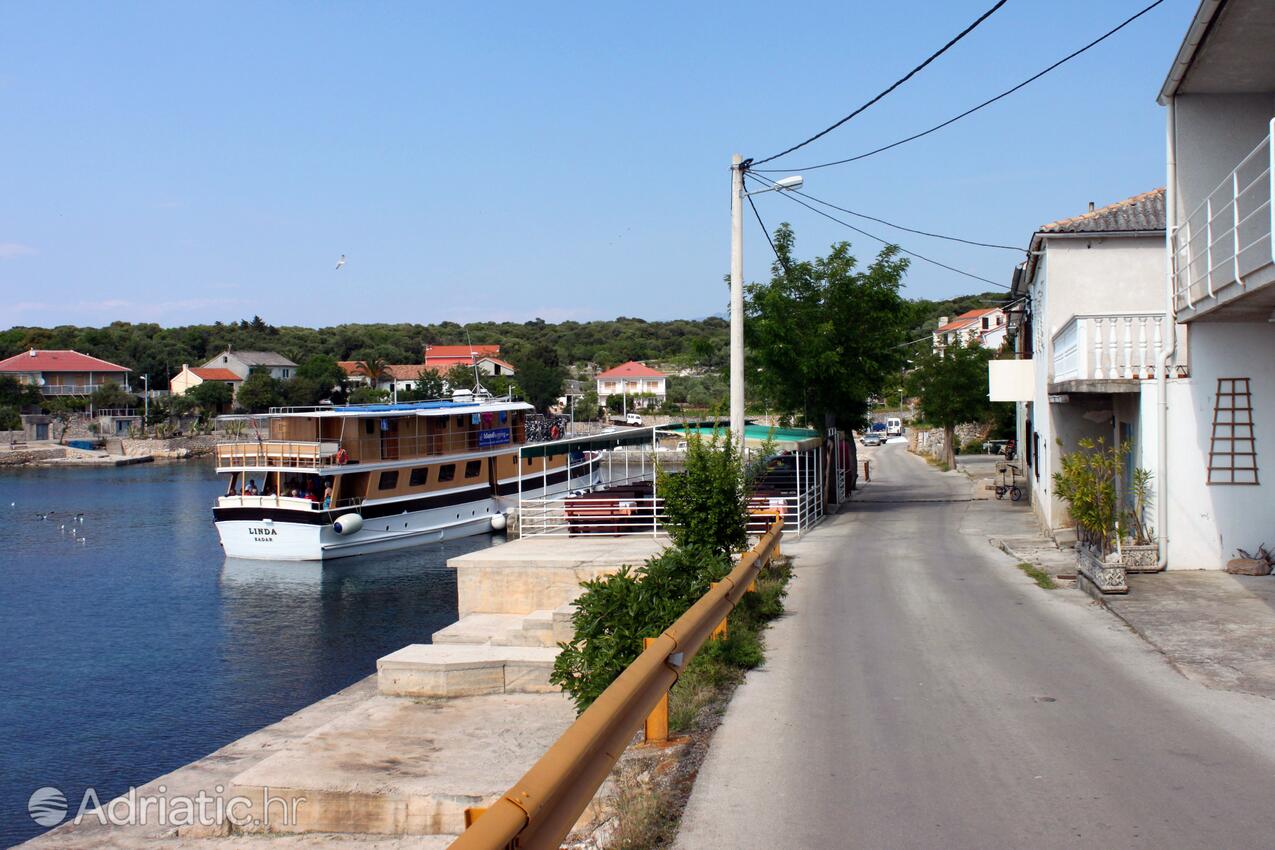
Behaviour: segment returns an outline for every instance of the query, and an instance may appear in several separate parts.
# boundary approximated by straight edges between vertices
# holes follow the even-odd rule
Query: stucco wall
[[[1261,543],[1275,541],[1275,473],[1270,462],[1275,456],[1275,333],[1275,327],[1267,323],[1193,323],[1191,379],[1169,382],[1168,453],[1168,566],[1173,569],[1220,569],[1233,556],[1236,546],[1251,550]],[[1249,377],[1251,388],[1260,486],[1205,484],[1218,377]]]
[[[1166,264],[1164,236],[1144,237],[1055,238],[1046,240],[1047,262],[1045,281],[1049,288],[1043,330],[1050,339],[1073,315],[1084,314],[1163,311],[1165,306],[1164,287]]]
[[[1256,94],[1214,94],[1180,95],[1175,98],[1177,137],[1178,201],[1177,205],[1179,223],[1200,204],[1259,142],[1269,129],[1269,122],[1275,114],[1275,93]]]

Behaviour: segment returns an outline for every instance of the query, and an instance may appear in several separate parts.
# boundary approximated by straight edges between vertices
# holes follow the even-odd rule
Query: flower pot
[[[1159,553],[1158,544],[1129,544],[1121,546],[1121,562],[1128,573],[1151,573],[1160,571],[1158,560]]]
[[[1123,594],[1128,592],[1126,568],[1118,556],[1114,553],[1109,554],[1105,559],[1095,550],[1086,544],[1080,542],[1076,547],[1077,565],[1078,575],[1087,592],[1105,595],[1110,594]]]

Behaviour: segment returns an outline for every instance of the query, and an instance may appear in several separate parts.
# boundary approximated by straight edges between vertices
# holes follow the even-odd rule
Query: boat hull
[[[288,518],[289,511],[238,509],[224,513],[214,521],[225,555],[236,558],[289,561],[321,561],[400,549],[495,531],[493,520],[519,504],[517,495],[500,497],[491,495],[490,488],[483,488],[481,496],[446,506],[386,513],[384,504],[378,505],[375,517],[365,516],[359,531],[343,535],[335,531],[332,520],[357,510],[298,516],[295,521]],[[586,474],[548,489],[550,494],[591,484],[590,476]],[[523,495],[544,495],[543,489],[524,486]]]

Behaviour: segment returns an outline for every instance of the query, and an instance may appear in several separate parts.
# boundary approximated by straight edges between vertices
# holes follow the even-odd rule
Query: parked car
[[[885,443],[886,439],[884,431],[868,431],[862,435],[860,441],[863,446],[879,446]]]
[[[870,430],[873,432],[878,432],[885,435],[887,427],[886,423],[878,421],[871,423]]]
[[[643,422],[641,415],[634,413],[628,413],[625,417],[625,424],[631,426],[641,426]]]

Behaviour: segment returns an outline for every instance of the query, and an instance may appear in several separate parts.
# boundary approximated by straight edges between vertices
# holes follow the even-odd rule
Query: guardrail
[[[481,813],[450,846],[451,850],[496,850],[513,847],[523,850],[558,848],[610,772],[638,728],[666,695],[693,657],[743,597],[753,580],[776,552],[784,521],[778,518],[754,547],[744,554],[729,576],[716,584],[659,637],[648,641],[648,648],[587,708],[529,771],[494,804]]]

